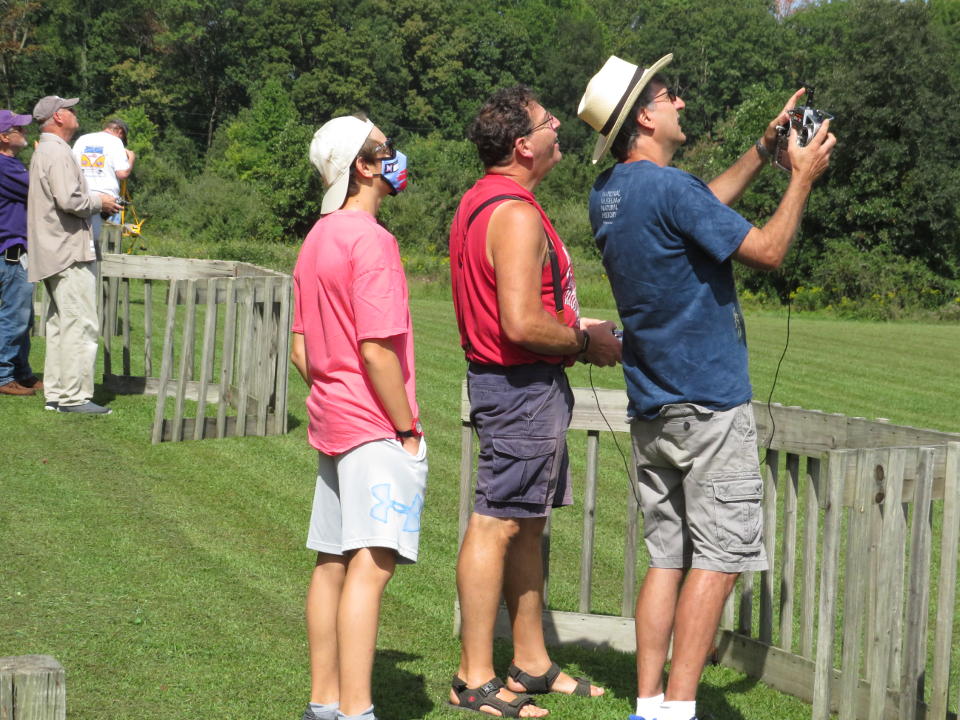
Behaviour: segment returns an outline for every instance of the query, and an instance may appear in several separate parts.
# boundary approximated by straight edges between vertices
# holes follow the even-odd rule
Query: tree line
[[[384,217],[408,255],[443,257],[449,220],[460,194],[481,170],[464,128],[492,89],[519,81],[531,85],[562,123],[559,135],[565,158],[537,193],[567,242],[587,252],[593,251],[586,215],[586,194],[600,167],[588,162],[594,135],[574,114],[584,86],[611,53],[642,65],[672,51],[668,75],[687,102],[681,118],[688,140],[677,165],[710,179],[751,146],[775,112],[801,83],[815,87],[815,105],[837,116],[832,126],[839,140],[829,173],[812,194],[796,247],[784,270],[771,276],[744,273],[740,283],[755,295],[783,299],[789,296],[812,307],[849,303],[883,312],[905,307],[929,308],[948,318],[960,317],[960,156],[952,111],[960,105],[960,0],[728,1],[704,4],[693,0],[476,0],[128,0],[122,4],[93,0],[1,0],[0,5],[0,91],[8,108],[27,112],[43,94],[79,95],[81,126],[88,131],[110,115],[121,115],[131,126],[131,146],[140,157],[132,184],[139,211],[151,219],[145,228],[205,246],[298,243],[317,216],[323,189],[305,154],[312,134],[327,118],[363,110],[410,155],[411,189],[384,208]],[[787,177],[767,169],[736,207],[748,219],[760,224],[773,212]]]

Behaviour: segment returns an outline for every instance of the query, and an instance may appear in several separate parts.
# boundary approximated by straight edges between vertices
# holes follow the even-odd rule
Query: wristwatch
[[[757,151],[761,159],[765,163],[773,163],[773,158],[772,153],[767,149],[763,142],[763,137],[757,140],[755,146]]]
[[[422,426],[418,417],[414,417],[411,424],[411,428],[409,430],[397,431],[397,439],[413,438],[414,437],[419,438],[423,436]]]

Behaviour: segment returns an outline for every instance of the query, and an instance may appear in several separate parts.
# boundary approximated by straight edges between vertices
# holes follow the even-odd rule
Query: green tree
[[[185,131],[203,140],[205,150],[212,144],[214,132],[222,119],[236,112],[246,102],[245,79],[238,69],[245,51],[244,28],[244,0],[168,0],[157,14],[162,30],[155,37],[164,80],[175,78],[170,87],[174,105],[172,114]]]
[[[39,4],[28,0],[3,0],[0,4],[0,75],[2,79],[5,105],[9,108],[14,107],[13,97],[19,83],[18,70],[21,58],[25,55],[35,52],[39,49],[32,38],[35,32],[34,19]]]
[[[600,17],[611,22],[611,49],[614,54],[641,65],[650,64],[664,54],[674,53],[674,61],[663,72],[682,90],[687,106],[683,116],[684,128],[691,143],[710,133],[727,113],[743,101],[746,89],[757,83],[779,85],[779,78],[784,72],[782,61],[785,39],[768,0],[732,0],[722,3],[701,3],[694,0],[653,0],[642,4],[607,2],[599,9]]]
[[[826,182],[813,200],[804,228],[817,238],[848,237],[864,250],[887,245],[895,254],[910,258],[921,258],[938,273],[956,276],[960,251],[960,227],[957,212],[960,202],[960,154],[952,124],[943,122],[943,110],[957,105],[956,57],[932,20],[931,10],[924,2],[896,2],[892,0],[854,0],[840,7],[810,8],[790,18],[801,38],[812,40],[820,60],[812,73],[817,92],[816,104],[837,115],[833,125],[841,141]]]
[[[277,79],[271,78],[253,92],[254,99],[250,107],[241,111],[222,131],[226,138],[222,154],[211,159],[210,170],[256,187],[261,197],[265,198],[281,232],[288,237],[300,237],[318,216],[321,193],[319,177],[308,160],[308,150],[313,130],[301,123],[299,115],[289,94]]]

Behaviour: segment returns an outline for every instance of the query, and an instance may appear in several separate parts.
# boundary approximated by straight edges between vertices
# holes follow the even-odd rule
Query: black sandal
[[[480,709],[485,706],[492,708],[500,712],[503,717],[520,718],[520,710],[527,705],[535,705],[534,699],[530,695],[518,692],[513,700],[505,700],[497,696],[498,691],[505,687],[504,683],[496,677],[479,687],[475,688],[468,688],[465,682],[457,676],[453,676],[451,686],[458,699],[459,704],[448,702],[450,708],[477,712],[495,717],[491,714]]]
[[[561,668],[556,663],[552,663],[549,669],[543,675],[537,676],[530,675],[511,663],[507,675],[516,682],[524,687],[525,692],[532,694],[545,694],[558,691],[552,690],[553,683],[561,672]],[[591,682],[585,678],[575,676],[576,686],[572,695],[587,697],[591,697]]]

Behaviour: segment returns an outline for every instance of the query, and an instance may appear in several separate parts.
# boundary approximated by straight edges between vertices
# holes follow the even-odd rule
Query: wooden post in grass
[[[55,658],[45,655],[27,655],[0,658],[0,717],[4,720],[66,720],[65,670]]]

